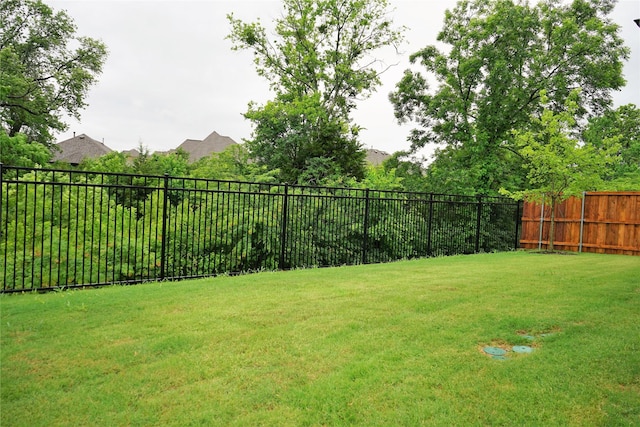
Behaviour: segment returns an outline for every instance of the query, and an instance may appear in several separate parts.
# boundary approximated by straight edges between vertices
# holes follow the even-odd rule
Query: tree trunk
[[[13,124],[9,130],[8,135],[10,137],[14,137],[20,131],[22,127],[22,123],[18,122],[17,122]]]
[[[554,251],[555,226],[555,211],[556,201],[555,197],[551,197],[551,203],[550,210],[551,208],[550,219],[549,237],[548,241],[548,251]]]

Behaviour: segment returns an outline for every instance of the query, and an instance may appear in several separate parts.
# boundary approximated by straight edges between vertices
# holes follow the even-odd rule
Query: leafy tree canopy
[[[264,107],[251,110],[244,115],[255,123],[253,139],[246,142],[250,151],[259,164],[267,166],[271,169],[278,169],[280,178],[283,182],[317,184],[341,175],[362,179],[364,172],[364,153],[354,135],[349,132],[347,124],[340,118],[331,118],[329,112],[320,105],[319,95],[304,97],[287,102],[277,100],[268,102]]]
[[[522,0],[463,0],[445,15],[444,26],[437,39],[447,47],[441,50],[434,46],[428,46],[412,55],[411,61],[424,67],[426,74],[408,69],[390,96],[399,122],[415,122],[418,126],[409,136],[414,150],[431,143],[441,144],[434,162],[435,176],[445,185],[457,181],[454,186],[466,191],[492,193],[501,187],[522,188],[526,181],[521,171],[522,158],[518,152],[512,129],[526,130],[530,127],[532,114],[541,112],[541,90],[547,91],[549,109],[556,112],[565,110],[564,101],[573,89],[580,88],[582,92],[575,113],[577,121],[605,112],[611,104],[611,93],[624,85],[622,66],[629,53],[618,33],[620,29],[608,17],[616,2],[612,0],[574,0],[569,5],[559,0],[545,0],[531,4]],[[429,84],[437,81],[435,89]]]
[[[51,153],[47,148],[40,144],[32,144],[28,143],[26,135],[19,133],[12,137],[8,136],[6,132],[0,130],[0,164],[23,167],[29,167],[42,166],[47,164],[51,157]]]
[[[222,152],[217,153],[213,153],[209,156],[199,160],[193,165],[193,169],[191,174],[193,177],[210,179],[247,181],[271,183],[277,181],[275,175],[278,171],[267,171],[265,167],[251,161],[248,150],[245,145],[237,144],[227,146]]]
[[[150,153],[146,147],[140,144],[137,149],[139,154],[136,158],[130,158],[126,153],[114,151],[97,158],[86,158],[80,164],[78,169],[101,172],[107,171],[117,173],[122,173],[140,175],[149,175],[160,176],[165,174],[178,177],[190,175],[191,169],[188,160],[189,154],[181,149],[171,153]]]
[[[229,15],[231,30],[229,37],[235,50],[245,49],[253,51],[257,73],[268,79],[276,98],[262,107],[251,104],[245,116],[255,124],[253,140],[247,142],[251,153],[260,163],[281,171],[281,179],[288,182],[303,180],[319,181],[335,173],[358,178],[362,178],[364,154],[357,140],[359,126],[351,124],[350,113],[355,107],[356,100],[368,97],[380,84],[380,75],[384,70],[373,54],[377,49],[398,44],[402,41],[403,28],[395,29],[389,19],[387,0],[283,0],[283,16],[275,21],[274,36],[270,39],[260,22],[245,23]]]
[[[181,148],[177,149],[175,152],[167,153],[149,153],[149,150],[140,143],[138,150],[140,155],[133,160],[132,164],[133,172],[137,174],[150,175],[162,175],[167,174],[173,176],[188,176],[190,171],[189,160],[189,154]]]
[[[628,104],[606,112],[601,116],[595,117],[590,120],[582,135],[584,142],[597,148],[602,148],[603,142],[618,137],[620,149],[615,161],[607,172],[606,179],[615,180],[633,175],[640,177],[640,111],[634,104]]]
[[[53,143],[52,131],[64,131],[68,126],[61,120],[66,114],[79,118],[80,110],[86,106],[85,98],[89,89],[101,72],[107,53],[105,45],[95,39],[75,36],[76,28],[71,18],[63,11],[56,12],[39,0],[3,0],[0,4],[0,61],[2,65],[0,75],[0,125],[10,138],[22,132],[30,140],[49,146]]]
[[[373,66],[380,62],[371,54],[378,49],[390,45],[397,46],[402,40],[402,29],[394,29],[388,15],[388,0],[283,0],[284,15],[275,21],[275,39],[269,40],[265,29],[259,22],[246,24],[229,14],[232,30],[228,37],[234,44],[234,50],[247,49],[254,52],[257,73],[270,81],[271,89],[279,96],[298,98],[319,93],[323,104],[331,115],[341,115],[344,119],[354,106],[357,97],[364,98],[371,94],[380,83],[380,70]]]
[[[410,153],[402,151],[398,151],[383,162],[382,166],[385,172],[392,174],[399,179],[405,191],[418,192],[430,192],[429,182],[426,178],[426,173],[423,164],[423,159],[412,158]]]

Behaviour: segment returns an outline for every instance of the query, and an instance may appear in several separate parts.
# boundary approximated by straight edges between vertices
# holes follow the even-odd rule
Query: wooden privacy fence
[[[640,192],[586,192],[583,198],[573,197],[556,206],[556,222],[554,248],[558,250],[633,255],[640,256]],[[528,249],[547,249],[549,240],[550,218],[550,205],[525,202],[523,209],[521,247]]]

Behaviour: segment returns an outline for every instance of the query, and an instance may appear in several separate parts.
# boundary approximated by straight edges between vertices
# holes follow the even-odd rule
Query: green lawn
[[[293,271],[52,293],[1,296],[1,426],[219,425],[223,426],[290,425],[422,425],[595,426],[640,425],[640,257],[586,254],[560,255],[515,252],[417,260],[377,265]],[[485,345],[510,349],[516,345],[532,346],[532,354],[508,353],[506,361],[493,359],[482,351]]]

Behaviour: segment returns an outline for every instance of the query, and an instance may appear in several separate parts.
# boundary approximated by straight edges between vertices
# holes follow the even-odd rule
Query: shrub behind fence
[[[6,167],[0,167],[0,263],[4,266],[0,278],[2,292],[200,277],[226,273],[386,262],[409,258],[510,250],[518,247],[520,204],[507,199],[341,188],[325,188],[171,177]]]

